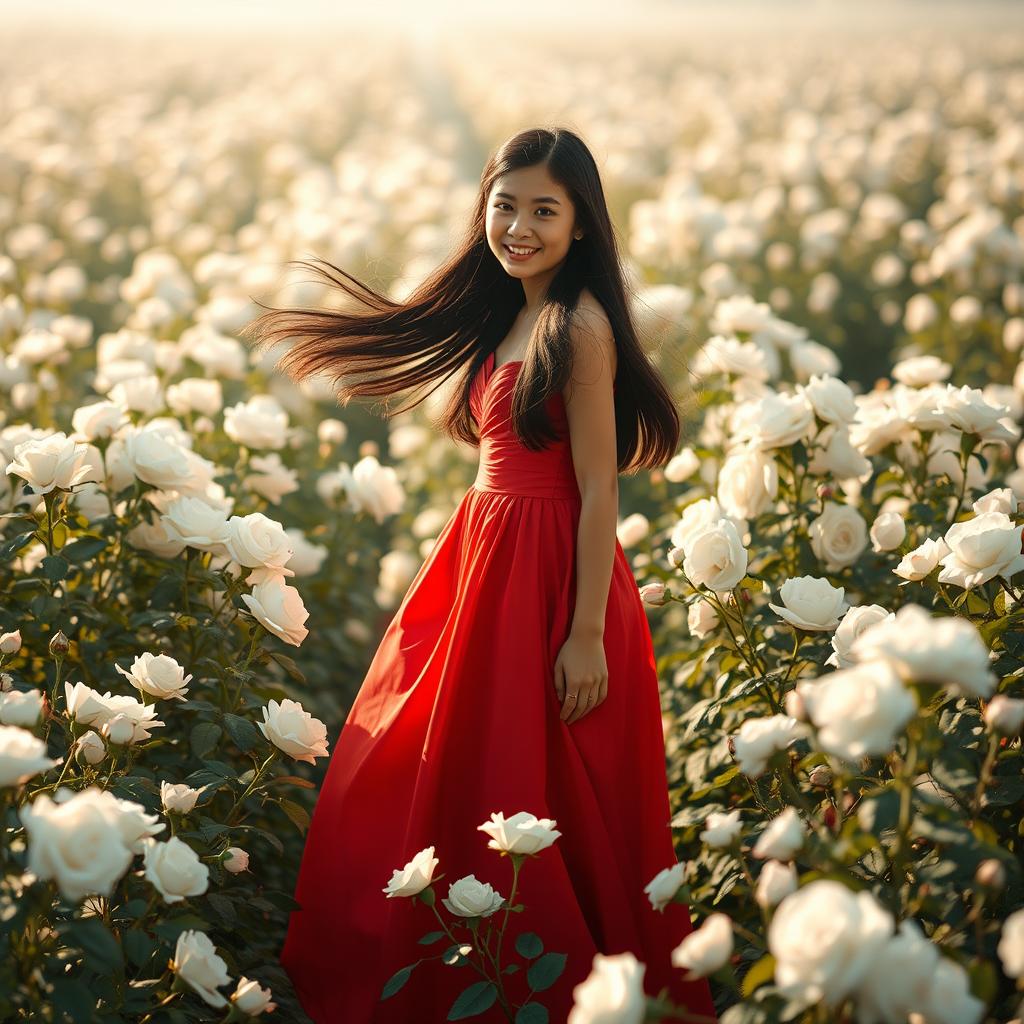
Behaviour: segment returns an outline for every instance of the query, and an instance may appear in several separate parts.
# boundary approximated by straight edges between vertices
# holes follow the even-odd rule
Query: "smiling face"
[[[576,234],[581,234],[575,223],[575,208],[565,189],[554,180],[542,164],[505,173],[496,180],[489,195],[486,219],[486,232],[489,247],[509,275],[539,284],[550,280],[564,261]],[[530,255],[518,256],[514,250],[528,250]]]

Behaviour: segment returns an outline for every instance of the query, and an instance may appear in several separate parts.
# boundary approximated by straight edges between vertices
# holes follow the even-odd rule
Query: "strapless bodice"
[[[511,361],[494,368],[495,356],[492,352],[481,368],[471,387],[470,407],[478,426],[480,438],[480,458],[477,475],[473,485],[476,489],[539,497],[580,499],[579,490],[575,475],[563,396],[559,392],[549,396],[545,405],[559,437],[542,449],[534,451],[523,446],[513,431],[511,416],[512,392],[522,361]]]

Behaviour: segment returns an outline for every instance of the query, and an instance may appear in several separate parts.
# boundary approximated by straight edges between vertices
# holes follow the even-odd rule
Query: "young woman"
[[[479,976],[435,962],[419,966],[399,993],[381,1003],[382,985],[397,969],[440,950],[416,944],[438,922],[417,900],[386,898],[382,891],[392,871],[433,845],[446,885],[470,873],[508,897],[513,866],[490,849],[478,827],[496,813],[525,811],[557,822],[558,840],[523,867],[518,894],[527,909],[510,920],[505,960],[519,932],[537,932],[548,950],[568,953],[566,968],[553,987],[537,995],[555,1022],[564,1022],[596,953],[631,951],[646,964],[645,990],[653,995],[666,985],[677,1003],[715,1020],[707,982],[684,983],[669,953],[692,930],[688,909],[677,903],[655,912],[643,888],[661,870],[675,863],[657,677],[648,623],[629,564],[616,538],[618,472],[663,464],[675,453],[680,430],[676,405],[637,340],[598,170],[586,145],[572,131],[535,129],[511,137],[486,164],[469,230],[454,255],[404,302],[389,301],[324,260],[311,266],[361,305],[340,310],[268,310],[249,327],[259,343],[294,340],[278,365],[296,380],[322,373],[333,379],[342,401],[456,380],[440,428],[480,448],[478,475],[436,540],[388,626],[337,741],[309,830],[282,960],[308,1013],[319,1024],[432,1024],[443,1021],[458,994]]]

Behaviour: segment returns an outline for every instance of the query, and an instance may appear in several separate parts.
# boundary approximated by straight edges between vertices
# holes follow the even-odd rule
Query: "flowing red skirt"
[[[516,899],[526,910],[510,915],[501,960],[521,967],[504,978],[508,1000],[517,1005],[527,1000],[527,962],[515,952],[515,938],[524,931],[539,934],[545,950],[569,955],[561,977],[533,998],[547,1006],[552,1024],[567,1020],[575,987],[589,975],[594,954],[631,951],[646,964],[644,987],[650,996],[667,986],[675,1002],[715,1020],[707,981],[682,982],[683,971],[670,965],[670,951],[693,929],[687,907],[675,903],[655,912],[642,889],[661,870],[675,864],[658,684],[649,626],[629,564],[616,541],[604,632],[609,694],[602,704],[573,724],[563,723],[551,669],[571,627],[575,598],[575,548],[580,507],[561,396],[551,396],[549,410],[564,434],[558,443],[538,453],[522,447],[511,430],[508,412],[517,361],[477,375],[470,400],[482,437],[479,475],[441,532],[387,628],[334,749],[307,837],[295,895],[303,909],[293,912],[281,958],[304,1008],[316,1024],[431,1024],[444,1021],[460,992],[481,978],[470,966],[450,967],[437,959],[450,942],[419,945],[418,938],[441,928],[432,910],[416,899],[384,897],[391,874],[427,846],[435,846],[437,908],[447,923],[453,918],[440,904],[452,882],[471,873],[507,898],[512,886],[512,861],[487,847],[488,836],[476,828],[496,812],[553,818],[561,835],[552,846],[522,863]],[[400,992],[381,1002],[382,986],[397,970],[422,959]],[[506,1019],[497,1005],[475,1019],[495,1021]]]

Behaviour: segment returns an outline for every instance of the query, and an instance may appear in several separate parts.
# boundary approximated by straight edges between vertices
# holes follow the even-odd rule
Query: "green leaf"
[[[45,556],[40,563],[45,577],[54,583],[61,581],[66,577],[70,566],[67,560],[60,555]]]
[[[441,931],[433,931],[424,935],[418,940],[418,944],[429,945],[445,937],[445,932]]]
[[[310,816],[306,809],[293,801],[282,798],[279,802],[282,809],[288,817],[296,826],[300,833],[304,834],[310,823]]]
[[[193,755],[201,760],[206,758],[215,749],[222,734],[221,726],[211,722],[199,722],[190,730],[190,745]]]
[[[64,1020],[67,1015],[74,1024],[88,1024],[95,1019],[96,998],[85,983],[79,980],[70,978],[59,978],[53,982],[52,1002],[55,1020]]]
[[[159,945],[140,928],[131,928],[123,933],[122,940],[126,956],[131,963],[140,968],[146,965]]]
[[[92,536],[84,536],[62,548],[61,553],[69,561],[79,563],[91,559],[108,546],[107,538]]]
[[[518,953],[526,959],[533,959],[540,955],[543,951],[543,943],[539,936],[533,933],[521,933],[516,940],[515,947]]]
[[[416,964],[412,964],[401,969],[391,976],[384,985],[380,999],[384,1000],[390,997],[396,993],[404,986],[411,974]]]
[[[240,716],[227,712],[223,717],[224,727],[236,745],[243,753],[247,753],[260,744],[263,738],[261,733],[251,721]]]
[[[514,1024],[548,1024],[549,1018],[548,1010],[542,1004],[531,1002],[522,1005],[519,1009],[514,1020]]]
[[[109,974],[123,968],[123,961],[121,947],[109,930],[99,920],[75,920],[68,931],[68,939],[82,949],[86,955],[87,966],[96,973]]]
[[[742,981],[741,991],[744,997],[749,998],[757,988],[763,984],[774,981],[775,959],[771,954],[766,954],[750,967]]]
[[[527,979],[533,991],[542,991],[550,987],[556,981],[563,971],[568,956],[563,953],[545,953],[531,965],[527,973]]]
[[[497,988],[491,981],[481,981],[475,983],[464,990],[458,997],[450,1009],[446,1020],[460,1020],[483,1013],[495,1003],[497,996]]]
[[[271,651],[270,657],[284,668],[287,674],[295,681],[301,684],[306,682],[306,678],[294,660],[287,655],[276,651]]]
[[[12,558],[23,548],[27,546],[36,534],[36,530],[30,530],[15,536],[0,548],[0,560],[7,560]]]

